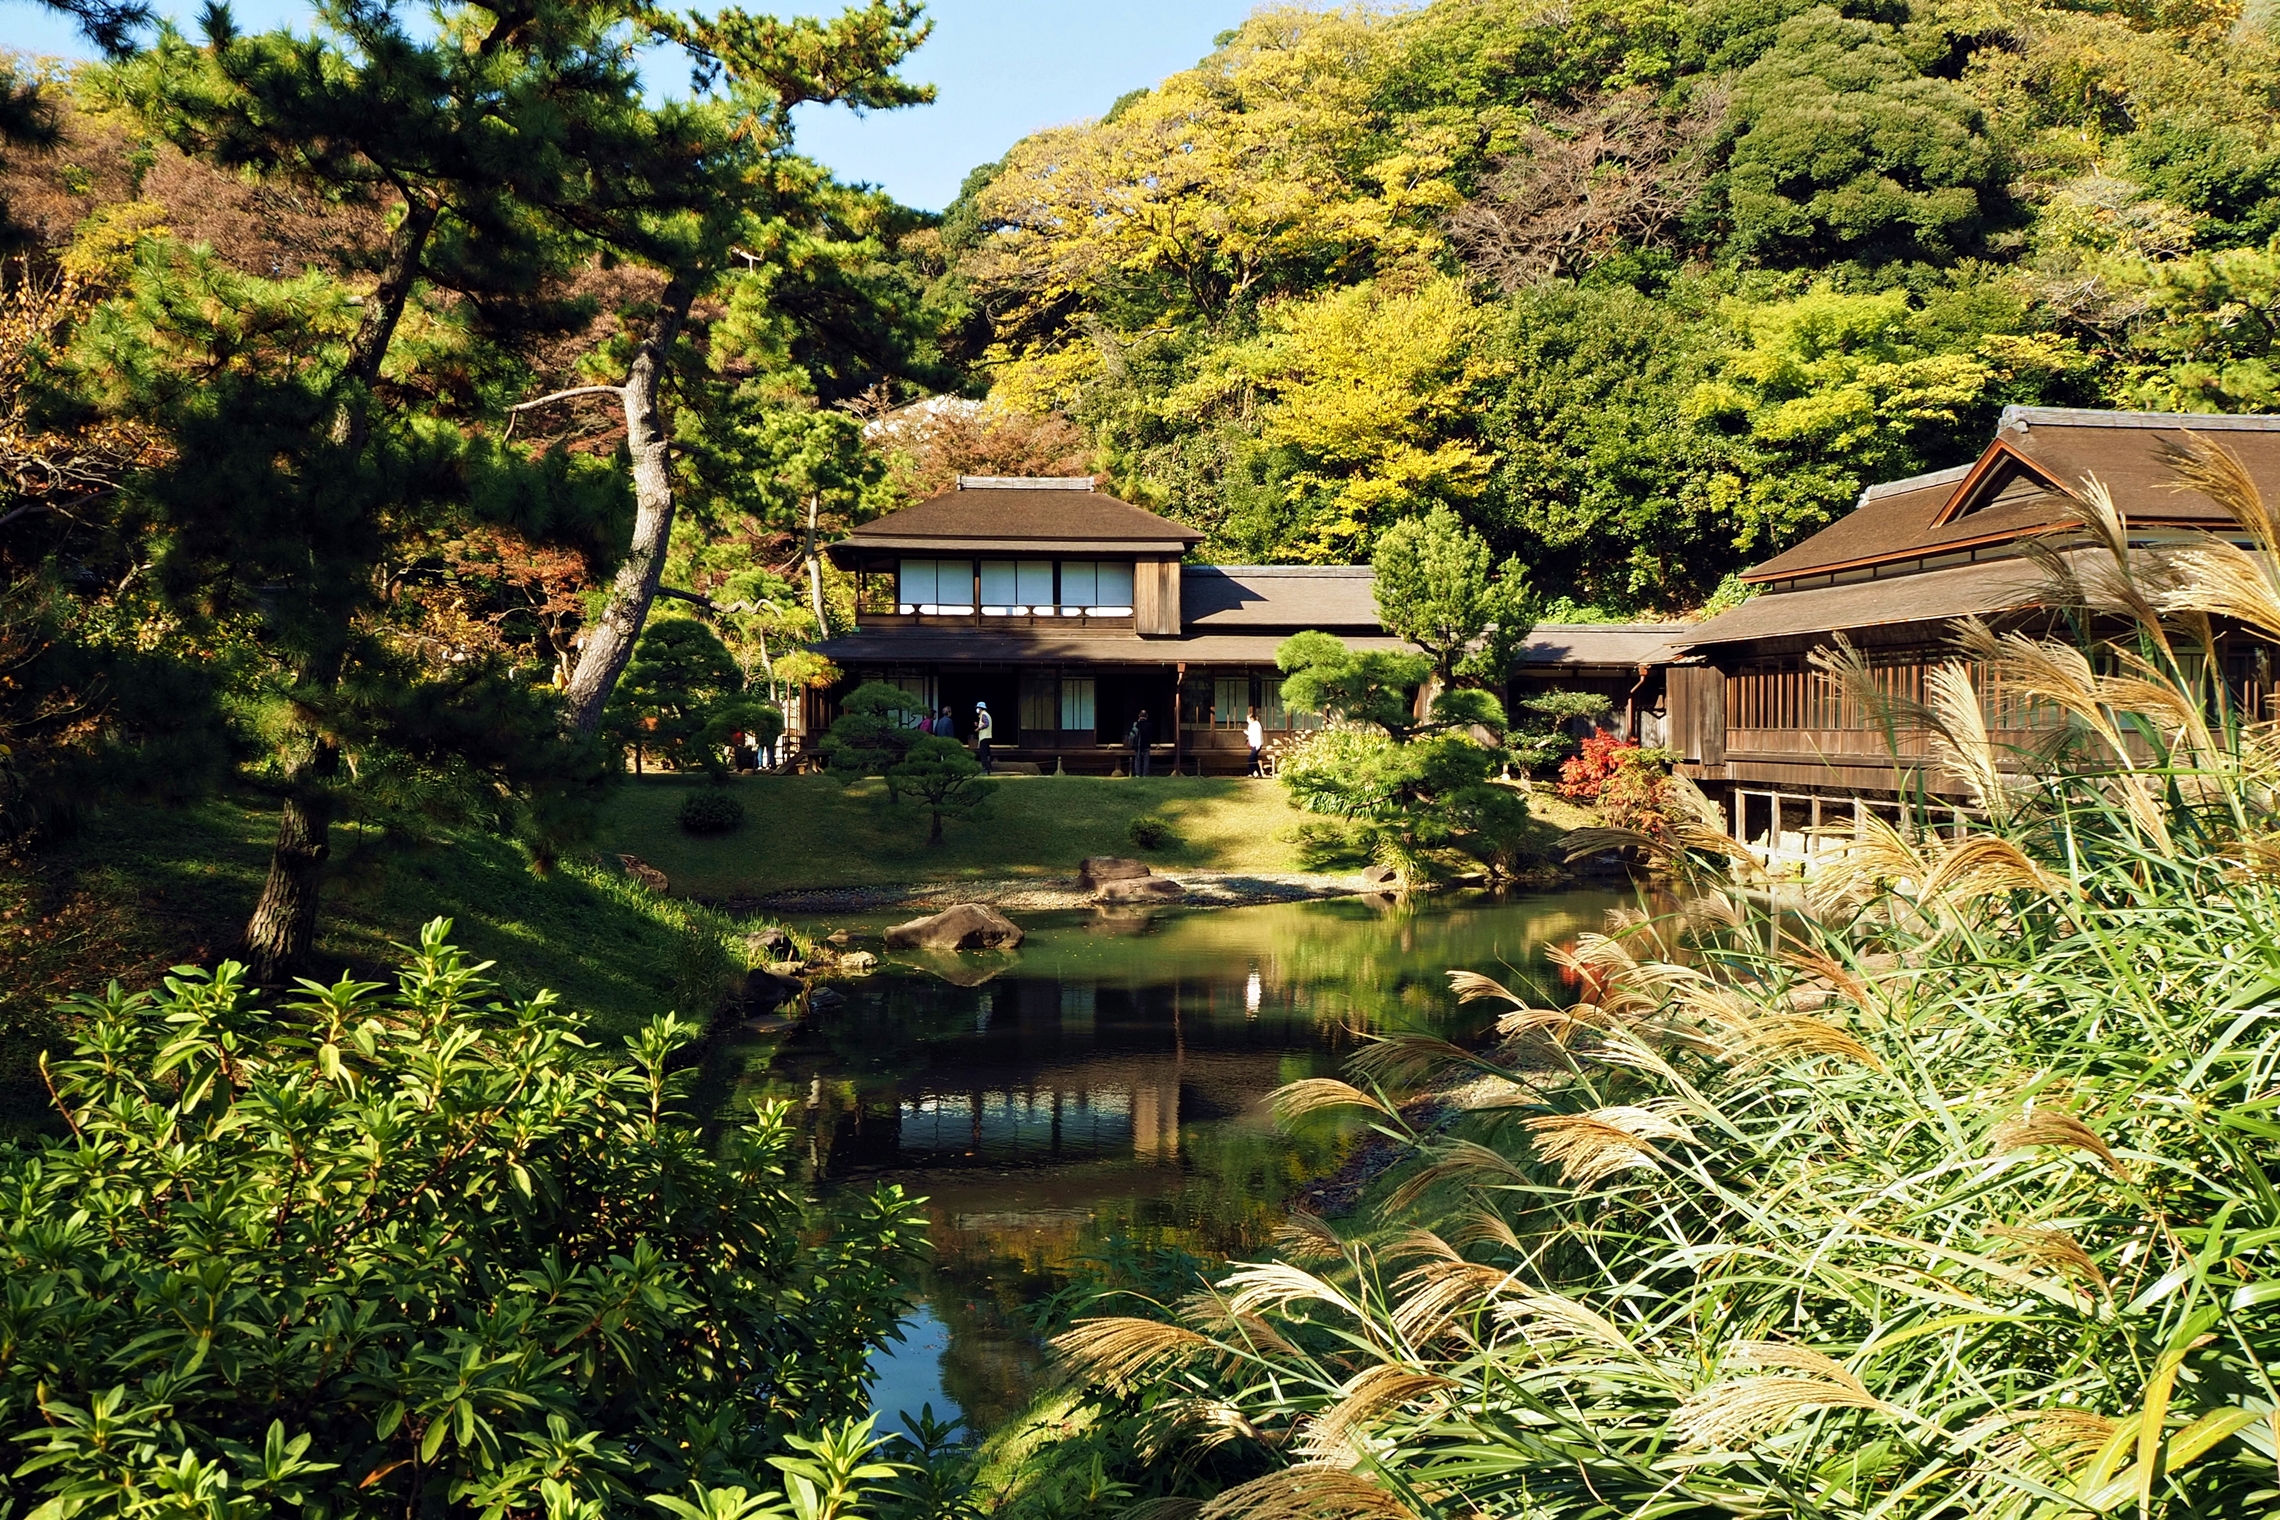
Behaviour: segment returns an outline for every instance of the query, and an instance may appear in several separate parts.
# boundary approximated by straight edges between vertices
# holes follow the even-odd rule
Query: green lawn
[[[1140,855],[1125,832],[1133,817],[1145,813],[1169,819],[1183,843],[1145,856],[1163,867],[1235,871],[1298,870],[1296,831],[1307,816],[1290,807],[1279,785],[1261,779],[1009,777],[998,790],[986,820],[947,823],[945,845],[929,849],[924,818],[877,807],[881,783],[866,781],[851,791],[829,776],[742,776],[728,784],[747,809],[744,826],[723,838],[693,838],[678,827],[675,814],[689,788],[709,784],[701,778],[633,777],[611,798],[596,838],[603,849],[635,854],[666,872],[676,892],[714,900],[810,888],[960,879],[1065,876],[1088,854]]]
[[[513,994],[550,988],[606,1031],[623,1031],[670,1009],[701,1019],[712,1013],[741,967],[726,919],[697,905],[648,893],[613,871],[571,862],[545,878],[531,874],[525,855],[510,842],[470,830],[424,844],[393,844],[356,827],[335,827],[314,972],[327,981],[345,969],[375,980],[398,962],[394,944],[412,940],[422,922],[439,915],[454,919],[456,942],[478,957],[499,962],[492,975]],[[96,990],[115,976],[130,988],[150,986],[172,964],[218,960],[234,944],[263,880],[276,814],[258,801],[223,799],[188,808],[116,807],[94,814],[77,835],[0,869],[0,1109],[23,1097],[30,1048],[51,1038],[50,1004],[70,991]]]

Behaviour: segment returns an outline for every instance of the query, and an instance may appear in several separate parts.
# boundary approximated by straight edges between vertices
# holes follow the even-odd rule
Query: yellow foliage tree
[[[1053,357],[1068,337],[1060,318],[1072,305],[1097,306],[1103,290],[1125,292],[1171,316],[1216,320],[1236,304],[1286,288],[1418,263],[1442,245],[1435,224],[1457,199],[1444,175],[1454,155],[1455,136],[1442,127],[1396,137],[1373,97],[1380,56],[1390,46],[1384,24],[1358,14],[1281,10],[1257,14],[1206,62],[1121,105],[1105,119],[1042,132],[1019,143],[976,205],[987,235],[963,268],[976,291],[999,315],[998,364],[1039,371],[1012,379],[1012,390],[1049,402],[1094,361]]]
[[[1395,517],[1434,503],[1461,503],[1479,495],[1493,459],[1472,440],[1468,420],[1475,388],[1499,371],[1478,343],[1483,317],[1459,280],[1434,275],[1417,282],[1369,281],[1312,299],[1277,302],[1263,310],[1259,336],[1215,352],[1202,374],[1170,395],[1166,411],[1191,420],[1226,409],[1255,412],[1261,445],[1290,452],[1301,462],[1285,485],[1308,525],[1302,551],[1312,561],[1343,562],[1366,556],[1378,530]]]

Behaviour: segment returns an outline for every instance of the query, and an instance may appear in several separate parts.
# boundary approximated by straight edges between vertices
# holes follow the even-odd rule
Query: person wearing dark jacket
[[[1134,776],[1146,776],[1150,774],[1151,750],[1154,732],[1153,724],[1147,709],[1140,709],[1128,735],[1134,751]]]

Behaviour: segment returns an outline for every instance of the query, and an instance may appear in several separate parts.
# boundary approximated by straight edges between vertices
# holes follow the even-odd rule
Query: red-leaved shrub
[[[1614,775],[1623,751],[1638,749],[1636,743],[1600,730],[1583,740],[1580,754],[1562,762],[1558,790],[1562,796],[1582,801],[1597,801],[1606,782]]]

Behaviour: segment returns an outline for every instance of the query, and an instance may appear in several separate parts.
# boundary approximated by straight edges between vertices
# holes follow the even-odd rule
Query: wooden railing
[[[1130,614],[1114,616],[1077,615],[1073,616],[1007,615],[975,613],[957,614],[920,614],[857,612],[857,627],[863,630],[918,629],[1010,631],[1133,631],[1136,619]]]

